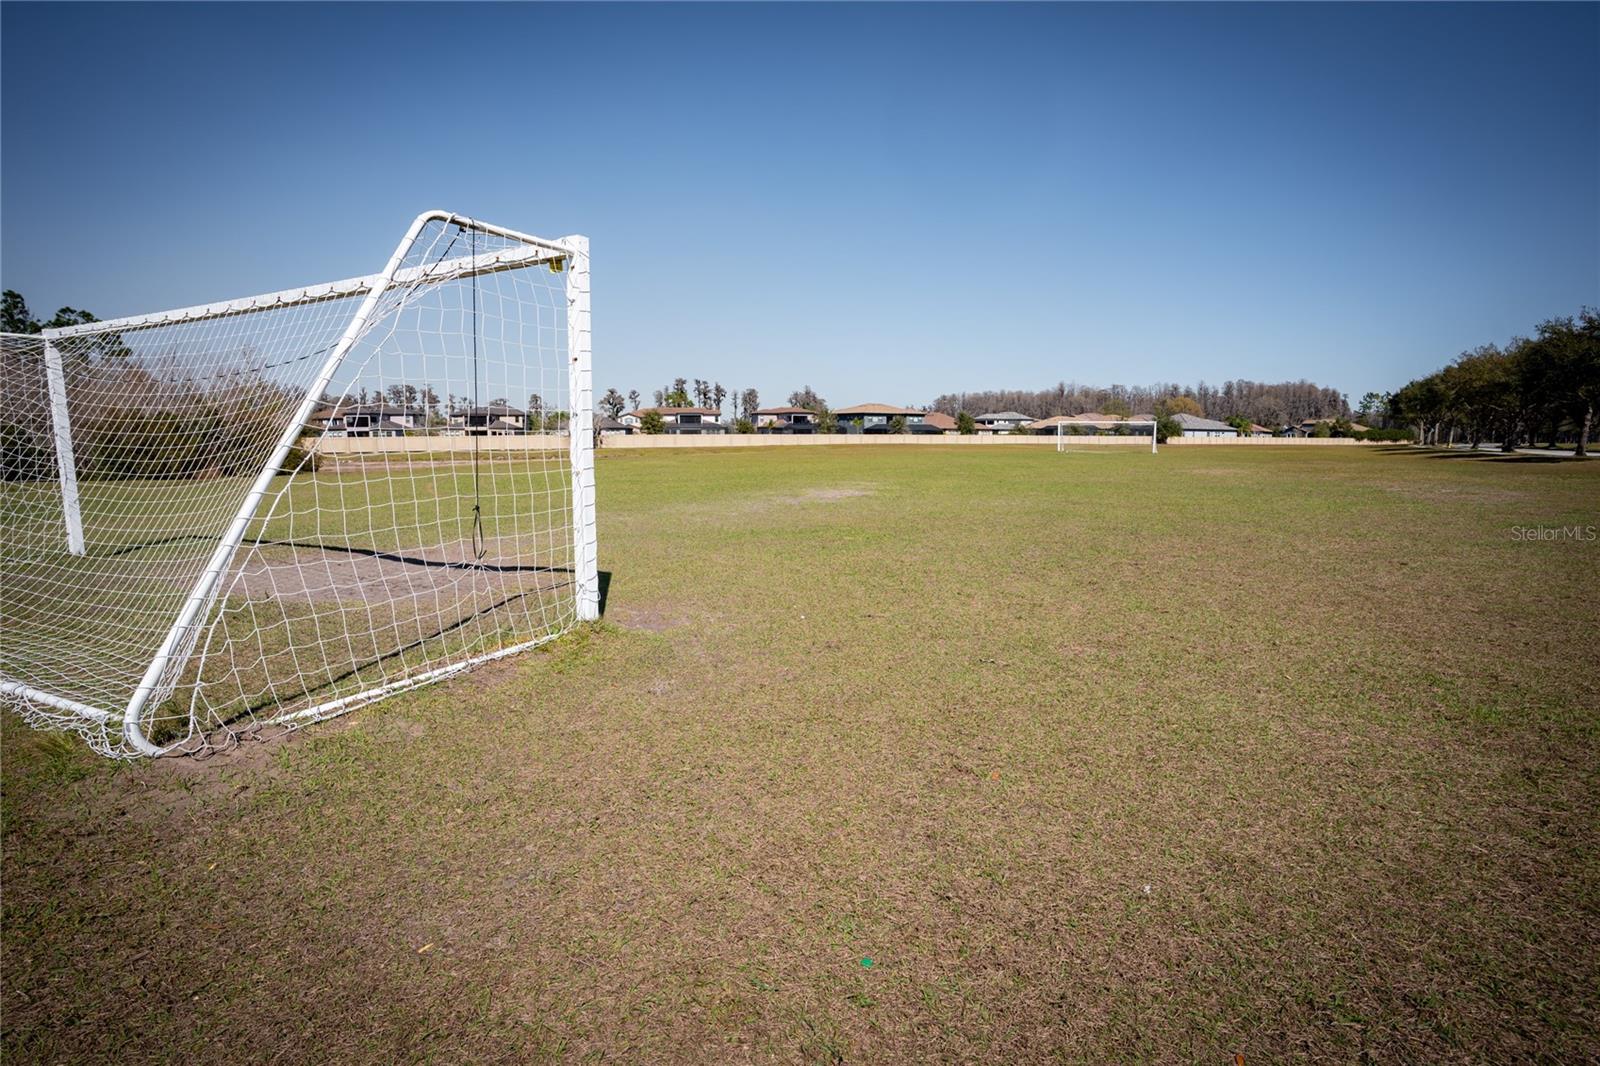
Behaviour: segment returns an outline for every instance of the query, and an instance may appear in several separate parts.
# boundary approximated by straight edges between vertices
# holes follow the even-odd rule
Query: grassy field
[[[1578,1061],[1600,1056],[1600,541],[1518,539],[1517,528],[1600,525],[1600,466],[1374,448],[1097,450],[853,447],[601,453],[599,477],[606,620],[548,648],[225,757],[117,766],[6,718],[3,739],[3,1050],[6,1061],[1186,1061]]]

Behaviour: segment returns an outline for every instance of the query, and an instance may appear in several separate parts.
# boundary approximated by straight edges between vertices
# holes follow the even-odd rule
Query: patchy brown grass
[[[1513,541],[1512,526],[1600,524],[1600,465],[1439,462],[1406,450],[1170,449],[1159,455],[852,447],[601,455],[602,567],[610,572],[608,621],[553,646],[281,739],[215,757],[116,767],[8,719],[3,730],[3,1045],[7,1061],[973,1061],[1585,1060],[1600,1057],[1600,656],[1600,543]]]

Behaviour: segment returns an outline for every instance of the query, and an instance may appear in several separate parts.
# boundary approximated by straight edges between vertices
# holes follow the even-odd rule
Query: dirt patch
[[[684,623],[684,619],[656,608],[620,605],[608,611],[608,620],[612,621],[623,628],[656,632],[660,632],[676,628]]]
[[[823,502],[866,497],[876,494],[873,488],[850,487],[810,488],[797,495],[784,497],[784,502],[794,503]]]

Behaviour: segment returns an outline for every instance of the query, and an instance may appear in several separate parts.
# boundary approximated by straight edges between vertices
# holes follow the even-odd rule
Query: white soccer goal
[[[1057,452],[1068,452],[1070,443],[1083,444],[1090,440],[1103,441],[1105,437],[1119,438],[1116,442],[1121,443],[1121,438],[1135,437],[1141,442],[1148,436],[1152,455],[1157,453],[1157,423],[1152,420],[1113,419],[1101,420],[1074,419],[1055,423],[1055,428]]]
[[[244,299],[0,339],[0,700],[35,725],[79,730],[98,752],[123,757],[202,748],[252,728],[306,724],[543,642],[598,614],[587,238],[543,239],[441,211],[418,216],[380,273]]]

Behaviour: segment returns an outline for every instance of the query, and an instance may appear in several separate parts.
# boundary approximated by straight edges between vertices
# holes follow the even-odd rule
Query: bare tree
[[[828,410],[826,401],[815,392],[810,385],[806,385],[802,389],[791,393],[788,399],[790,405],[819,413]]]

